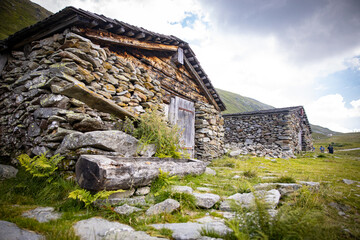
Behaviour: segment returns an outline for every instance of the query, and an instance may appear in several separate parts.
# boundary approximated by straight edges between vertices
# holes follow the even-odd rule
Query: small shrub
[[[274,180],[274,182],[281,183],[296,183],[296,181],[293,177],[289,176],[282,176]]]
[[[26,154],[22,154],[17,158],[22,166],[34,177],[38,177],[42,178],[47,177],[49,182],[54,178],[50,177],[58,169],[58,165],[60,162],[64,157],[60,157],[59,154],[53,156],[49,158],[46,157],[46,153],[44,153],[39,156],[34,156],[36,157],[31,158]]]
[[[176,126],[169,127],[165,120],[158,114],[156,110],[151,111],[153,112],[147,112],[142,115],[141,116],[136,128],[134,130],[133,134],[144,146],[148,144],[155,144],[157,150],[155,156],[160,158],[164,158],[168,157],[175,158],[187,157],[187,154],[181,153],[180,140],[181,134],[179,128]]]

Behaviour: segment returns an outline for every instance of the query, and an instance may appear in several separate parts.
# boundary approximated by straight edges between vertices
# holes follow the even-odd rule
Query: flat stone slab
[[[187,240],[192,239],[190,240],[210,239],[206,237],[202,237],[200,233],[204,229],[208,231],[213,231],[219,234],[220,235],[225,235],[233,231],[225,225],[223,221],[211,220],[213,221],[206,221],[203,223],[194,222],[182,223],[159,224],[154,224],[150,225],[157,229],[163,229],[161,228],[169,229],[173,231],[172,237],[176,240]]]
[[[109,130],[107,131],[93,131],[85,133],[71,133],[66,136],[65,137],[55,153],[63,154],[64,153],[81,148],[88,147],[92,147],[111,152],[116,152],[123,156],[127,157],[136,156],[138,145],[138,140],[132,136],[125,133],[121,131],[113,130]]]
[[[208,209],[212,207],[220,200],[220,196],[215,194],[207,193],[194,193],[192,194],[196,199],[196,205],[201,208],[205,208]]]
[[[275,189],[272,189],[268,191],[263,190],[257,191],[253,193],[244,193],[242,194],[238,193],[228,197],[225,201],[221,202],[221,204],[219,210],[224,211],[231,211],[233,210],[231,206],[232,206],[231,202],[232,200],[235,204],[240,206],[244,208],[250,208],[254,206],[255,206],[255,196],[260,199],[264,201],[265,204],[267,209],[274,209],[277,205],[279,202],[281,195],[279,191]]]
[[[79,221],[79,222],[75,223],[73,227],[76,235],[79,236],[81,240],[97,240],[102,239],[107,236],[106,235],[112,231],[117,231],[122,232],[120,231],[134,232],[133,228],[127,225],[118,223],[119,222],[112,222],[98,217],[94,217],[89,219]]]
[[[114,210],[116,212],[120,214],[121,215],[128,215],[133,213],[136,212],[142,211],[142,209],[124,204],[124,205],[116,207]]]
[[[193,193],[193,189],[191,187],[187,186],[172,186],[171,189],[174,192],[186,193],[191,194]]]
[[[125,204],[123,203],[130,205],[138,205],[143,206],[147,204],[145,198],[145,196],[136,196],[138,197],[124,198],[116,198],[100,200],[96,200],[95,203],[95,204],[99,206],[108,204],[110,205],[114,205]]]
[[[19,228],[16,224],[9,222],[0,220],[0,239],[9,240],[17,240],[15,239],[24,240],[43,240],[46,238],[45,237],[32,231],[26,230]]]
[[[81,155],[76,164],[76,178],[79,185],[84,189],[98,191],[106,189],[109,190],[128,189],[150,185],[151,182],[156,179],[159,174],[159,169],[165,172],[168,172],[170,176],[176,175],[183,176],[190,174],[197,175],[204,173],[207,163],[198,160],[188,159],[177,159],[143,158],[126,158],[117,156],[97,155]]]
[[[22,214],[23,217],[29,218],[33,218],[37,220],[39,223],[48,222],[52,220],[56,220],[60,218],[62,214],[60,213],[55,212],[53,207],[39,207],[32,210],[27,211]]]
[[[170,213],[179,208],[180,207],[180,203],[177,201],[172,199],[168,199],[160,203],[156,204],[152,206],[146,211],[146,215],[155,215],[163,213]]]

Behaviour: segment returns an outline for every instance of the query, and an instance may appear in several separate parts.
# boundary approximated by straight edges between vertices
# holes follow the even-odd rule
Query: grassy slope
[[[275,108],[271,106],[260,102],[254,99],[242,96],[238,94],[223,90],[219,89],[216,89],[216,90],[225,104],[227,109],[227,110],[223,112],[224,114],[233,113],[245,112],[250,111],[263,110]]]
[[[52,14],[42,7],[28,0],[1,0],[0,9],[0,14],[1,18],[0,25],[0,39],[4,39],[10,35],[45,18]]]

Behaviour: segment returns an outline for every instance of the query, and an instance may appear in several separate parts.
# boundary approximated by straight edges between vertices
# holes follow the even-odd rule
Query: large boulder
[[[176,175],[183,176],[190,174],[197,175],[204,173],[207,163],[198,160],[188,159],[177,159],[141,158],[127,158],[116,156],[94,155],[81,155],[76,164],[76,178],[80,187],[90,190],[98,191],[106,189],[108,190],[127,189],[145,186],[149,185],[152,181],[156,179],[159,174],[159,169],[165,172],[168,172],[170,176]]]
[[[123,156],[127,157],[132,156],[136,156],[138,145],[138,140],[130,135],[127,134],[121,131],[113,130],[107,131],[95,131],[84,133],[77,132],[71,133],[64,138],[61,144],[58,148],[56,152],[61,154],[78,149],[86,147],[91,147],[111,152],[115,152]]]

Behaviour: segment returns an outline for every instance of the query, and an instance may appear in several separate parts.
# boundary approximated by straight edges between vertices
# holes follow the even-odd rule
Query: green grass
[[[51,185],[30,177],[27,173],[21,170],[17,178],[0,182],[0,219],[13,222],[23,228],[29,229],[45,235],[47,239],[77,239],[71,227],[75,222],[95,216],[130,225],[135,229],[145,231],[153,236],[169,238],[172,231],[162,230],[156,230],[148,225],[155,223],[175,223],[193,221],[207,215],[218,217],[223,217],[218,211],[219,204],[209,210],[196,208],[194,197],[188,194],[170,192],[171,185],[191,186],[195,191],[197,187],[207,187],[212,189],[211,193],[218,194],[224,198],[237,193],[244,193],[252,191],[255,184],[267,182],[288,182],[311,181],[320,182],[320,189],[315,191],[305,187],[294,193],[282,199],[278,207],[278,215],[274,218],[269,217],[263,208],[260,202],[250,215],[247,210],[237,208],[238,219],[226,222],[235,232],[222,238],[227,239],[353,239],[360,238],[360,232],[359,228],[360,218],[359,212],[360,208],[360,189],[356,184],[350,185],[343,183],[342,179],[360,180],[360,151],[342,152],[336,151],[333,155],[324,153],[322,157],[318,157],[319,153],[305,153],[292,160],[278,159],[274,161],[259,157],[241,156],[235,159],[227,157],[215,160],[209,166],[217,172],[216,176],[209,175],[191,176],[170,179],[164,175],[153,187],[151,194],[146,197],[148,206],[138,206],[144,210],[127,216],[122,216],[116,213],[110,205],[100,208],[92,207],[86,211],[83,204],[78,201],[67,198],[68,193],[78,188],[75,183],[61,178],[56,178]],[[32,219],[26,219],[21,216],[22,212],[38,206],[52,206],[63,215],[61,219],[47,223],[39,223]],[[151,203],[160,202],[168,198],[177,199],[181,204],[181,208],[170,214],[162,214],[154,216],[147,216],[145,212]],[[338,214],[339,210],[329,205],[334,204],[346,207],[345,217]],[[217,233],[210,231],[203,231],[203,235],[218,237]],[[269,176],[274,177],[270,179],[262,179]],[[257,173],[249,175],[252,171]]]
[[[31,2],[27,0],[19,0],[15,1],[9,0],[2,0],[0,6],[0,14],[1,18],[0,25],[0,40],[4,39],[10,35],[43,19],[49,16],[51,13],[37,4]]]
[[[235,113],[252,111],[261,110],[271,109],[275,107],[268,105],[260,102],[254,99],[242,96],[238,94],[223,90],[219,89],[216,89],[216,90],[225,104],[227,109],[223,112],[224,114]]]

